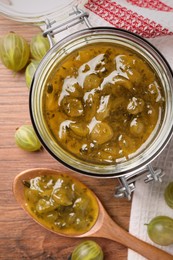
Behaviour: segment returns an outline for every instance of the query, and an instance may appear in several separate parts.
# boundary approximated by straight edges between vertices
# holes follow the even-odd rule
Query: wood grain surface
[[[76,245],[82,241],[82,239],[65,238],[52,233],[46,230],[33,221],[20,207],[13,196],[12,187],[13,180],[16,175],[22,171],[30,168],[41,167],[47,167],[56,169],[63,172],[64,171],[76,176],[95,192],[112,218],[114,220],[125,229],[128,230],[131,203],[125,199],[118,200],[114,198],[115,186],[119,185],[117,179],[101,179],[85,176],[71,171],[51,157],[45,150],[33,153],[26,152],[18,148],[15,143],[14,136],[16,128],[24,124],[31,124],[30,120],[28,100],[29,92],[25,82],[24,71],[18,73],[14,73],[10,71],[0,63],[0,259],[7,260],[21,260],[26,259],[51,260],[55,259],[62,260],[67,260],[70,254]],[[12,21],[0,16],[0,37],[12,30],[13,31],[24,36],[29,43],[33,35],[41,30],[37,27]],[[115,242],[99,238],[91,240],[98,242],[103,249],[106,260],[123,260],[127,259],[127,248]]]

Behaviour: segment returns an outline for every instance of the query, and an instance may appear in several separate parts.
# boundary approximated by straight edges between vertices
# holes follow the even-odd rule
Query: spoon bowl
[[[148,259],[155,260],[173,260],[173,255],[171,255],[158,248],[151,245],[135,237],[129,233],[112,220],[99,200],[92,191],[93,198],[97,199],[99,212],[98,217],[94,224],[90,229],[90,230],[82,234],[74,234],[72,235],[60,233],[49,229],[51,231],[59,235],[63,236],[83,238],[84,237],[96,237],[109,239],[117,242],[133,250]],[[37,168],[35,169],[30,169],[22,172],[15,177],[13,184],[13,189],[14,195],[16,199],[21,206],[36,222],[40,224],[30,213],[28,210],[26,200],[24,194],[24,186],[23,182],[31,179],[37,177],[48,175],[55,176],[57,177],[62,174],[56,170],[43,168]],[[48,228],[41,224],[44,228]]]

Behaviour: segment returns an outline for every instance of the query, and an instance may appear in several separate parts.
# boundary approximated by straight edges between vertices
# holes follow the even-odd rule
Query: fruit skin
[[[50,46],[48,38],[45,37],[40,33],[36,35],[32,38],[30,45],[30,49],[32,57],[36,60],[39,60],[40,61],[48,51],[50,48]]]
[[[33,77],[36,70],[40,62],[36,60],[32,60],[28,65],[26,68],[25,73],[25,79],[27,87],[30,88]]]
[[[15,139],[17,146],[26,151],[32,152],[35,151],[39,150],[41,148],[41,144],[38,139],[36,134],[32,126],[30,125],[23,125],[17,129],[15,133]]]
[[[75,248],[72,254],[70,259],[73,260],[102,260],[104,259],[103,252],[100,246],[95,242],[91,240],[87,240],[83,242],[82,242],[78,245]]]
[[[29,45],[25,39],[21,36],[13,32],[11,32],[7,34],[0,39],[0,58],[5,67],[6,67],[11,70],[16,71],[16,72],[21,70],[25,67],[28,62],[30,55],[30,50]]]
[[[173,219],[167,216],[158,216],[154,218],[147,224],[147,231],[150,238],[154,243],[164,246],[169,246],[167,245],[173,244]]]
[[[164,193],[164,197],[165,201],[169,207],[173,209],[173,182],[170,182],[165,189]]]

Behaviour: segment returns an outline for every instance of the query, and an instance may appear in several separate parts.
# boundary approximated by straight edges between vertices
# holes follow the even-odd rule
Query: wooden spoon
[[[101,203],[97,197],[98,202],[99,210],[99,215],[97,220],[93,227],[87,232],[81,235],[70,235],[70,237],[100,237],[109,239],[117,242],[135,251],[143,256],[148,259],[155,260],[173,260],[173,256],[137,238],[130,234],[113,221],[106,211]],[[26,202],[24,196],[24,186],[22,182],[33,178],[44,175],[52,175],[57,176],[62,173],[55,170],[42,168],[38,168],[36,169],[32,169],[21,172],[14,180],[13,185],[13,191],[16,199],[25,211],[28,213]],[[68,235],[59,234],[58,232],[54,232],[60,235],[66,236]],[[93,192],[93,196],[96,196]],[[53,232],[55,231],[50,230]]]

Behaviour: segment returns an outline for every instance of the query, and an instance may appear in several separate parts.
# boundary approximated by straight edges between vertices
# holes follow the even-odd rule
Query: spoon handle
[[[173,256],[166,252],[141,240],[135,237],[119,226],[108,216],[104,219],[104,225],[100,231],[102,232],[98,232],[97,236],[101,237],[101,236],[117,242],[129,248],[143,256],[149,260],[173,260]]]

